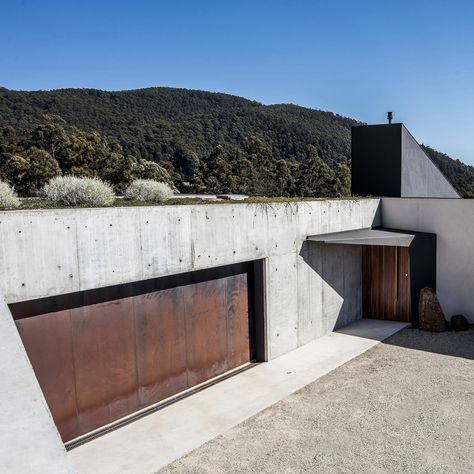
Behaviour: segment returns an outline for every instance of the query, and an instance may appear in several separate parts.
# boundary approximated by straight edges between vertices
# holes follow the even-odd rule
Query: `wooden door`
[[[80,307],[25,318],[16,321],[21,337],[56,424],[64,441],[68,441],[244,364],[253,359],[247,272],[230,276]]]
[[[410,322],[412,313],[411,308],[409,255],[409,247],[377,246],[362,246],[363,300],[363,315],[367,318],[406,322]]]

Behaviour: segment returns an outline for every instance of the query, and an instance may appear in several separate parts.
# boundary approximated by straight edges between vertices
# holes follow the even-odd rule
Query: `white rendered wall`
[[[417,198],[382,198],[382,213],[383,225],[388,227],[433,233],[437,234],[437,294],[447,318],[455,314],[464,314],[470,322],[474,324],[474,307],[473,303],[474,287],[474,200],[467,199]]]

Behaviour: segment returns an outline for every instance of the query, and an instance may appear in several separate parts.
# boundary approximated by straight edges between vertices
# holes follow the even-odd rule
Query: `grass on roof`
[[[333,200],[357,200],[362,198],[351,196],[334,198],[330,197],[325,198],[303,197],[294,197],[290,198],[284,197],[275,197],[253,196],[242,200],[223,199],[215,200],[189,197],[183,198],[173,198],[164,202],[146,201],[137,201],[121,199],[116,199],[114,203],[111,207],[128,207],[149,206],[192,205],[205,205],[228,204],[238,205],[239,204],[264,204],[287,203]],[[67,206],[57,205],[47,200],[36,198],[21,199],[21,206],[16,210],[53,209],[84,208],[88,208],[95,207],[89,205]]]

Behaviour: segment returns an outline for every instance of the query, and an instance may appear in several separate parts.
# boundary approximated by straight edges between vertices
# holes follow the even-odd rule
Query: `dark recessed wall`
[[[359,196],[376,196],[401,197],[401,159],[402,145],[401,138],[402,124],[393,124],[391,125],[378,125],[356,126],[352,127],[351,139],[352,143],[352,194]]]
[[[410,287],[412,310],[412,325],[417,328],[419,324],[418,304],[421,289],[427,286],[432,288],[436,293],[437,255],[437,234],[407,230],[381,227],[379,229],[408,234],[412,234],[415,236],[409,248],[410,252]]]
[[[418,305],[420,292],[423,287],[430,286],[436,293],[437,251],[437,238],[436,234],[419,232],[412,232],[416,235],[410,247],[410,260],[411,288],[413,315],[413,326],[418,328],[419,322]]]

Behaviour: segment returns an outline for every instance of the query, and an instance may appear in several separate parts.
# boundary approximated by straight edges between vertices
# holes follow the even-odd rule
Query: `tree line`
[[[263,140],[271,149],[275,159],[285,159],[289,161],[304,161],[306,154],[305,147],[310,143],[317,148],[323,161],[331,165],[336,162],[347,162],[350,158],[350,127],[358,122],[332,113],[291,105],[268,105],[226,94],[171,88],[151,88],[138,90],[111,92],[89,89],[68,89],[30,92],[9,90],[0,88],[0,123],[13,126],[19,135],[37,126],[45,113],[60,115],[69,126],[74,126],[86,131],[97,132],[111,143],[120,145],[125,155],[129,155],[155,162],[170,161],[176,169],[181,168],[181,157],[195,154],[202,160],[218,145],[239,147],[245,137],[256,136]],[[184,178],[190,179],[183,168]]]
[[[305,150],[306,156],[303,162],[292,162],[282,159],[274,160],[270,147],[257,137],[246,137],[240,147],[227,150],[222,146],[216,146],[207,159],[202,161],[190,183],[190,187],[194,192],[215,193],[240,193],[252,195],[294,197],[299,196],[318,197],[350,196],[350,168],[345,164],[337,163],[333,169],[319,157],[316,147],[308,144]]]
[[[57,116],[46,115],[38,126],[19,136],[13,127],[7,126],[0,130],[0,179],[11,184],[20,195],[33,196],[53,177],[61,175],[72,175],[86,177],[98,177],[113,185],[116,191],[120,192],[134,179],[151,179],[172,184],[173,180],[171,175],[174,171],[171,166],[163,165],[131,156],[125,156],[120,146],[111,144],[97,132],[86,132],[74,127],[66,130],[63,120]]]
[[[313,197],[350,195],[350,169],[345,163],[337,163],[332,167],[324,162],[313,145],[306,145],[304,161],[296,162],[274,158],[271,148],[262,139],[252,136],[244,138],[239,146],[216,145],[207,156],[199,159],[196,153],[180,150],[175,155],[175,164],[166,160],[157,163],[130,155],[126,155],[120,145],[111,143],[97,132],[83,131],[76,127],[67,127],[63,119],[55,115],[45,115],[39,125],[19,136],[13,127],[7,126],[0,131],[0,179],[9,183],[22,195],[35,195],[52,178],[59,175],[70,175],[100,178],[113,185],[119,194],[134,178],[149,179],[165,182],[182,191],[200,193],[240,193],[254,195],[291,197],[296,196],[308,196]]]

